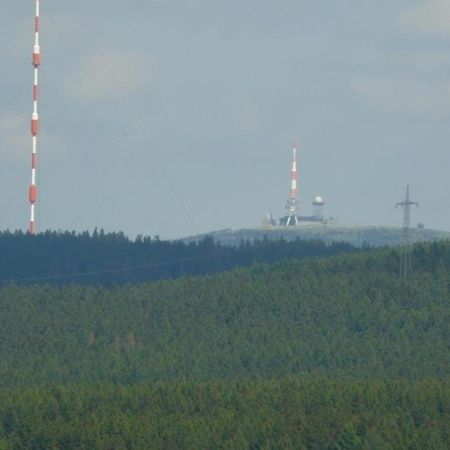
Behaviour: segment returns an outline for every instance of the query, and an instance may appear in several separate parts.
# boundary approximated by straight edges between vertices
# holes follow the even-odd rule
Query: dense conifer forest
[[[114,286],[49,283],[43,284],[6,283],[0,289],[0,448],[11,449],[173,449],[450,449],[450,242],[417,245],[413,250],[414,274],[407,282],[398,277],[399,255],[396,249],[370,249],[355,251],[344,246],[326,247],[313,242],[319,256],[302,254],[296,259],[285,251],[291,245],[282,242],[243,244],[251,252],[270,244],[273,259],[265,262],[234,264],[233,270],[220,273]],[[23,242],[32,237],[6,234],[2,237]],[[17,254],[27,252],[25,243]],[[164,243],[148,241],[148,246]]]
[[[206,237],[199,242],[185,243],[181,241],[163,241],[156,237],[152,238],[139,236],[132,241],[122,233],[106,233],[96,230],[92,233],[56,232],[47,232],[34,236],[21,232],[0,232],[0,285],[13,280],[21,283],[64,284],[114,285],[175,278],[185,275],[203,275],[225,271],[237,267],[248,266],[256,262],[271,262],[286,259],[297,259],[315,256],[329,256],[342,253],[358,251],[353,246],[343,243],[326,244],[318,240],[296,240],[289,242],[285,240],[272,241],[268,239],[253,241],[242,241],[238,247],[225,246],[215,242],[212,238]]]
[[[199,383],[185,382],[158,383],[125,387],[111,384],[8,390],[0,390],[0,449],[80,449],[99,450],[152,449],[213,450],[227,449],[246,450],[262,449],[289,450],[346,450],[350,449],[431,450],[447,450],[450,446],[450,383],[432,380],[410,383],[402,381],[373,381],[359,382],[325,379],[318,377],[302,378],[291,377],[275,380],[267,380]]]

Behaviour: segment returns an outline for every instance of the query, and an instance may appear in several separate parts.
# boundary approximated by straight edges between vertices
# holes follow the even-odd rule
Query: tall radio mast
[[[29,230],[29,234],[35,234],[36,230],[35,209],[37,198],[36,171],[37,167],[37,154],[39,127],[39,115],[38,111],[39,89],[39,67],[41,63],[40,44],[39,40],[40,26],[40,0],[35,0],[36,13],[35,16],[35,40],[33,50],[32,62],[34,69],[33,98],[33,109],[31,123],[32,144],[31,173],[31,183],[29,189],[30,217]]]
[[[297,179],[297,169],[296,148],[295,144],[292,149],[292,157],[291,180],[291,187],[288,199],[286,204],[287,216],[287,220],[286,225],[298,225],[298,219],[297,215],[298,211],[298,202]]]

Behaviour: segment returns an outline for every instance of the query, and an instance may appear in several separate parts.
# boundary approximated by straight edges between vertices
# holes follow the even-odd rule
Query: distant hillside
[[[157,238],[139,237],[133,241],[121,233],[105,233],[96,231],[92,233],[47,232],[33,236],[19,232],[14,233],[6,232],[0,233],[0,285],[13,281],[34,284],[69,284],[73,283],[97,285],[114,285],[176,278],[187,275],[193,276],[212,274],[250,265],[256,262],[272,262],[287,259],[299,259],[315,256],[327,256],[358,251],[349,244],[337,243],[328,245],[320,241],[306,241],[264,240],[250,243],[246,242],[238,246],[229,246],[216,242],[210,237],[205,237],[195,242],[186,243],[179,241],[162,241]]]
[[[303,240],[321,240],[327,243],[338,242],[345,242],[358,247],[366,245],[379,247],[382,246],[396,246],[401,244],[402,229],[394,227],[349,227],[330,225],[323,226],[317,225],[315,226],[285,227],[262,228],[234,230],[228,229],[185,238],[183,242],[196,242],[207,236],[222,244],[236,246],[242,241],[248,241],[259,240],[265,238],[276,240],[282,238],[288,240],[302,239]],[[416,229],[410,229],[411,238],[413,242],[423,242],[450,239],[450,232],[426,229]]]
[[[8,286],[0,290],[0,386],[29,385],[53,383],[86,383],[109,382],[128,384],[161,380],[229,380],[247,378],[270,378],[294,375],[321,375],[347,379],[370,379],[401,378],[411,380],[448,377],[450,369],[450,243],[419,245],[414,252],[415,273],[408,285],[398,278],[398,254],[393,250],[381,250],[300,261],[286,261],[269,265],[259,265],[223,274],[199,278],[190,278],[112,289],[96,287],[28,287]]]

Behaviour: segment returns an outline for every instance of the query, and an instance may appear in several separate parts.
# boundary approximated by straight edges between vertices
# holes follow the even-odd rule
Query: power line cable
[[[214,254],[198,257],[180,259],[162,262],[158,263],[148,264],[107,269],[85,272],[76,272],[68,274],[52,275],[48,275],[20,278],[0,279],[0,284],[7,284],[19,282],[44,281],[48,281],[62,279],[75,278],[106,274],[111,274],[124,272],[128,272],[136,270],[145,270],[168,266],[176,264],[186,263],[199,261],[217,257],[220,256],[217,251]]]
[[[136,131],[140,128],[135,124],[132,118],[131,109],[128,104],[120,86],[115,76],[113,71],[107,62],[107,59],[100,43],[95,37],[91,27],[84,14],[78,0],[75,0],[74,3],[76,7],[77,13],[85,27],[88,35],[100,53],[103,65],[111,80],[114,85],[119,101],[122,105],[123,111],[129,126]],[[192,229],[194,233],[198,233],[198,228],[186,203],[178,192],[169,176],[167,171],[152,147],[144,143],[143,142],[143,147],[147,148],[152,156],[156,165],[161,172],[171,192],[181,206],[190,223]],[[133,143],[128,133],[123,129],[123,133],[130,146],[133,147]]]
[[[432,210],[450,210],[450,206],[435,206],[431,205],[429,206],[425,206],[421,207],[421,209]]]

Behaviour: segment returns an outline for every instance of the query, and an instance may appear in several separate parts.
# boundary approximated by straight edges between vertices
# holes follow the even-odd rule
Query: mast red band
[[[39,131],[39,119],[32,119],[31,124],[31,132],[33,136],[34,136],[38,135]]]
[[[41,57],[40,53],[33,53],[33,64],[36,68],[37,67],[41,64]]]
[[[35,185],[31,185],[29,189],[29,200],[30,204],[34,204],[37,200],[37,186]]]

